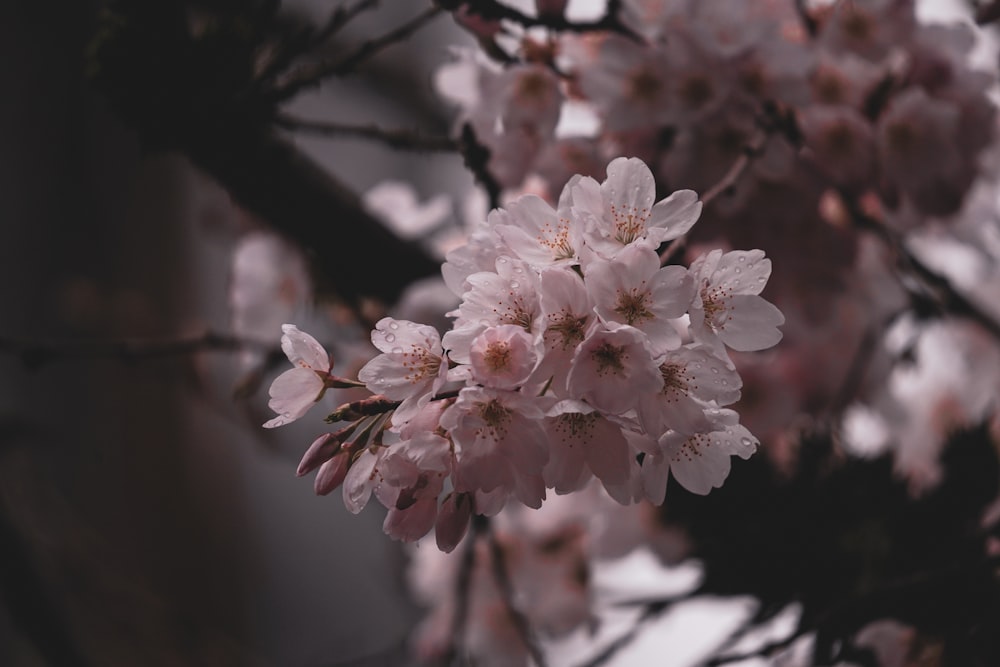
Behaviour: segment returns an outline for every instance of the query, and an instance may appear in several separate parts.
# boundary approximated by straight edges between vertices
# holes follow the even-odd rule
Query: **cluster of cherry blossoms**
[[[315,487],[322,495],[342,485],[345,505],[358,513],[374,494],[388,510],[384,531],[397,538],[413,542],[435,528],[439,547],[451,551],[465,533],[472,514],[496,515],[512,498],[531,509],[540,507],[549,488],[560,494],[578,491],[596,477],[610,496],[625,505],[645,498],[662,503],[669,474],[691,491],[704,494],[725,481],[732,456],[750,457],[758,443],[729,406],[739,399],[742,382],[726,350],[751,351],[773,347],[781,338],[782,313],[760,296],[772,269],[762,251],[712,251],[686,266],[662,265],[658,249],[688,232],[701,214],[697,194],[683,189],[656,203],[654,178],[642,160],[619,158],[608,164],[606,181],[576,176],[568,182],[555,209],[535,195],[526,195],[491,213],[465,245],[450,252],[442,270],[447,284],[461,299],[452,328],[442,336],[433,327],[387,317],[378,322],[371,338],[380,353],[360,370],[357,382],[332,375],[330,357],[313,337],[285,324],[282,347],[295,367],[277,378],[271,388],[270,407],[280,415],[264,425],[272,428],[300,418],[328,389],[364,385],[374,396],[344,404],[326,419],[349,424],[314,441],[299,466],[300,475],[318,468]]]

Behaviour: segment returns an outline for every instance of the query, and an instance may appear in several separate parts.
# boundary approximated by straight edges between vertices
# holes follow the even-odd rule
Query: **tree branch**
[[[896,254],[900,268],[905,273],[917,279],[928,295],[942,311],[972,320],[978,324],[995,338],[1000,341],[1000,323],[955,289],[948,279],[934,271],[907,249],[901,234],[892,229],[881,220],[863,210],[856,200],[845,193],[840,193],[848,214],[858,228],[872,232]]]
[[[425,135],[418,132],[399,129],[385,129],[373,124],[367,125],[353,125],[334,122],[300,119],[284,114],[278,114],[275,123],[286,130],[300,131],[327,137],[359,137],[382,143],[393,149],[432,152],[456,152],[460,149],[458,142],[450,137]]]
[[[534,634],[529,620],[522,611],[518,609],[514,602],[515,591],[507,569],[505,553],[492,528],[487,524],[485,529],[490,551],[490,559],[494,579],[506,607],[510,619],[537,667],[546,667],[547,662]]]
[[[332,62],[317,62],[302,66],[297,72],[293,72],[270,96],[272,102],[279,103],[289,99],[305,89],[319,85],[323,79],[333,76],[341,76],[352,72],[363,62],[386,48],[407,38],[442,13],[440,7],[430,7],[409,21],[381,36],[365,42],[353,53],[339,60]]]
[[[254,349],[267,353],[281,351],[273,345],[209,331],[196,336],[154,340],[147,339],[39,341],[0,336],[0,354],[9,354],[19,357],[24,366],[31,369],[37,369],[49,364],[72,359],[101,359],[116,360],[127,363],[143,360],[193,354],[206,351],[234,351]]]
[[[604,31],[616,32],[635,39],[640,38],[621,22],[617,17],[620,1],[610,0],[605,15],[596,21],[582,22],[573,22],[560,15],[552,15],[536,18],[529,16],[518,10],[494,0],[467,0],[457,6],[464,6],[469,13],[492,21],[507,20],[526,28],[541,27],[553,30],[580,33]]]

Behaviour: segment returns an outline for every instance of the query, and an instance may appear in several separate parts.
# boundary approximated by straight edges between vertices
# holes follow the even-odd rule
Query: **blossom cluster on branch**
[[[760,296],[772,269],[762,251],[712,251],[686,266],[662,265],[656,249],[690,231],[702,208],[694,191],[680,190],[656,203],[653,176],[641,160],[620,158],[609,163],[603,183],[584,176],[569,180],[555,209],[535,195],[526,195],[493,212],[465,245],[450,252],[442,271],[448,284],[461,298],[452,329],[441,336],[433,327],[387,317],[378,322],[371,339],[381,353],[359,370],[358,379],[374,396],[339,407],[327,420],[350,424],[318,438],[299,464],[300,475],[317,468],[316,491],[324,494],[343,484],[345,505],[359,513],[373,493],[389,510],[383,527],[389,535],[412,542],[436,527],[438,546],[451,551],[465,533],[472,513],[495,516],[512,498],[531,508],[540,508],[549,487],[562,495],[581,489],[595,476],[613,498],[624,505],[645,498],[662,503],[669,473],[689,490],[705,494],[725,481],[732,456],[750,457],[758,443],[728,406],[739,400],[742,382],[726,350],[753,351],[771,347],[781,339],[782,313]],[[272,384],[270,407],[280,414],[264,426],[277,427],[300,417],[330,388],[356,384],[332,375],[330,358],[313,337],[287,324],[281,345],[295,366]]]

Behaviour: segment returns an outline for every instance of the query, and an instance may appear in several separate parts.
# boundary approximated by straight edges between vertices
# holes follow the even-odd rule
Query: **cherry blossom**
[[[692,190],[681,190],[654,204],[655,194],[655,183],[649,168],[637,158],[618,158],[608,165],[607,178],[601,185],[589,178],[580,179],[574,190],[574,212],[585,220],[587,228],[583,235],[590,247],[606,259],[613,259],[620,250],[633,243],[654,248],[687,232],[697,220],[701,210],[701,204]]]
[[[663,503],[668,471],[683,486],[690,491],[704,495],[722,484],[730,472],[730,456],[737,455],[745,459],[752,455],[757,448],[758,442],[747,429],[738,423],[738,416],[734,411],[723,409],[711,414],[712,428],[692,435],[669,431],[660,436],[657,443],[660,451],[647,455],[642,468],[642,478],[646,494],[654,503]]]
[[[433,394],[438,391],[447,379],[448,364],[444,362],[439,333],[432,327],[392,318],[384,318],[377,323],[372,335],[372,343],[383,353],[370,361],[358,372],[358,377],[373,392],[401,402],[394,414],[394,421],[405,422],[430,401]]]
[[[294,324],[284,324],[281,345],[282,349],[295,368],[285,371],[275,379],[269,390],[270,399],[268,406],[279,415],[265,423],[264,428],[273,428],[287,424],[300,418],[323,396],[332,366],[330,358],[324,348],[310,335],[299,330]]]
[[[691,263],[691,270],[696,282],[696,295],[690,311],[692,333],[696,339],[718,347],[718,340],[738,351],[760,350],[775,345],[781,338],[781,332],[776,328],[784,322],[784,317],[776,307],[759,296],[771,272],[771,264],[762,251],[735,251],[724,254],[721,250],[715,250]]]

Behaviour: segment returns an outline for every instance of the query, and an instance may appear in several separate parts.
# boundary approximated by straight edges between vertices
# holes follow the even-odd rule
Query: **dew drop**
[[[728,386],[729,383],[727,379],[722,379],[722,383],[724,386]]]
[[[735,273],[739,274],[741,273],[741,269],[738,267],[735,268]]]
[[[746,261],[746,257],[744,256],[740,256],[738,259],[741,263]]]
[[[755,265],[752,263],[751,263],[747,265],[748,269],[753,269]]]
[[[390,328],[394,330],[398,330],[399,326],[400,325],[396,322],[391,322],[389,325]]]
[[[398,354],[403,352],[403,348],[397,346],[392,349],[392,352]]]
[[[762,283],[766,282],[767,278],[763,276],[761,276],[758,278],[758,282]]]
[[[395,339],[395,335],[391,333],[385,335],[385,340],[390,343],[392,343]]]
[[[733,286],[739,286],[741,283],[740,279],[735,279],[733,284],[735,285]]]
[[[743,437],[742,439],[741,437],[741,443],[745,446],[750,446],[753,444],[751,440],[747,437]]]
[[[714,374],[718,374],[719,373],[719,369],[715,367],[712,367],[711,369]]]
[[[520,287],[520,283],[516,281],[510,281],[509,285],[511,289],[517,289]]]
[[[502,257],[498,259],[497,260],[497,264],[498,264],[502,265],[507,264],[508,260],[506,258]]]
[[[693,366],[695,370],[699,370],[702,368],[702,364],[700,363],[695,363]]]

